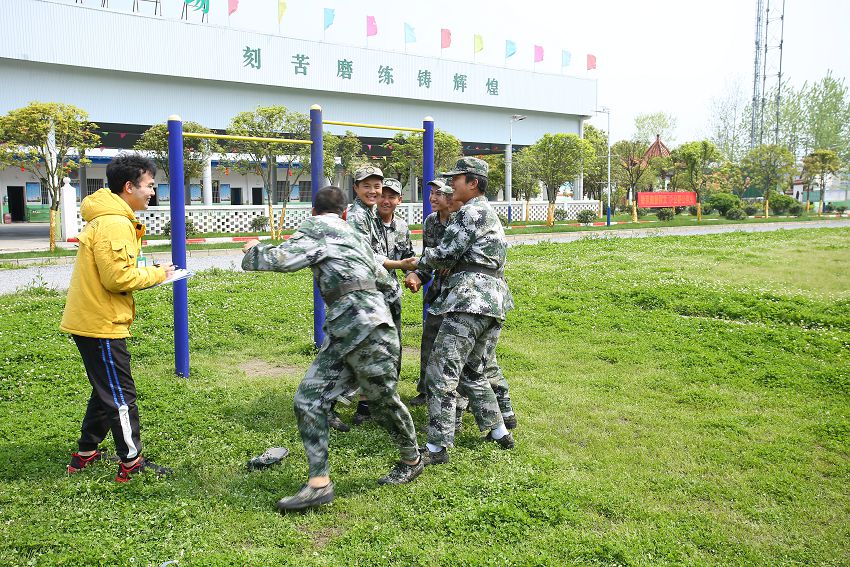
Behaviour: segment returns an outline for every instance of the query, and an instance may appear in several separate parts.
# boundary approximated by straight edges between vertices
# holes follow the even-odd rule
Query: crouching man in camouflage
[[[324,343],[297,390],[294,400],[294,408],[309,464],[309,480],[295,495],[280,500],[277,504],[281,512],[304,509],[329,502],[334,498],[333,484],[330,480],[328,458],[328,413],[335,398],[357,386],[371,403],[373,415],[388,431],[399,447],[401,459],[386,476],[377,481],[381,484],[400,484],[412,481],[422,472],[423,462],[418,453],[414,425],[410,414],[398,396],[396,362],[400,346],[384,292],[395,289],[386,270],[376,262],[372,250],[341,217],[346,202],[342,191],[336,187],[325,187],[316,194],[312,218],[305,220],[291,238],[279,246],[261,245],[255,239],[245,244],[242,265],[243,270],[292,272],[308,267],[312,269],[327,307]]]
[[[506,427],[494,392],[490,385],[485,368],[487,361],[495,362],[495,348],[505,315],[514,305],[503,275],[507,249],[504,232],[498,217],[485,198],[488,169],[487,163],[477,158],[463,158],[457,162],[455,169],[445,175],[452,177],[453,199],[463,203],[452,222],[446,226],[444,235],[438,246],[426,249],[417,265],[426,270],[450,269],[452,273],[443,281],[441,294],[430,307],[429,315],[444,316],[432,348],[426,371],[429,422],[426,447],[422,453],[425,464],[440,464],[448,462],[447,447],[454,445],[457,394],[468,396],[473,414],[481,431],[489,431],[486,439],[497,443],[504,449],[514,448],[514,439]]]

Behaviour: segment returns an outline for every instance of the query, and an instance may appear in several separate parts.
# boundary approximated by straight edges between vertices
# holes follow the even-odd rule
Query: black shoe
[[[449,456],[446,448],[444,446],[439,452],[435,453],[431,452],[426,446],[420,448],[421,460],[424,466],[445,464],[449,462]]]
[[[414,397],[410,399],[409,404],[411,406],[421,406],[427,404],[427,396],[423,393],[419,393]]]
[[[106,458],[105,451],[97,450],[92,454],[87,456],[82,456],[77,452],[72,453],[72,457],[69,465],[67,465],[67,473],[72,474],[77,473],[96,462]]]
[[[382,485],[389,484],[404,484],[410,482],[420,475],[424,468],[424,460],[420,457],[418,463],[411,465],[400,461],[395,464],[388,474],[378,480],[378,483]]]
[[[280,499],[277,503],[277,507],[281,513],[293,511],[299,511],[314,507],[331,502],[335,496],[333,483],[331,482],[327,485],[320,488],[314,488],[304,484],[296,494],[292,496]]]
[[[368,403],[361,400],[358,404],[356,412],[353,418],[353,425],[358,426],[371,419],[371,415]]]
[[[262,454],[249,460],[247,464],[248,471],[266,468],[278,463],[289,454],[289,450],[282,447],[271,447]]]
[[[511,433],[508,433],[504,436],[498,439],[492,438],[492,431],[487,434],[487,435],[484,439],[487,441],[496,443],[503,449],[513,449],[515,445],[514,439]]]
[[[115,481],[123,483],[129,481],[132,476],[139,473],[152,472],[159,476],[164,476],[172,474],[172,470],[158,465],[141,456],[136,463],[131,466],[127,466],[124,462],[119,463],[119,467]]]
[[[517,426],[517,418],[515,414],[505,417],[503,415],[503,420],[506,428],[513,431]]]
[[[346,432],[350,431],[350,426],[343,421],[337,412],[331,411],[328,417],[328,423],[329,427],[341,432]]]

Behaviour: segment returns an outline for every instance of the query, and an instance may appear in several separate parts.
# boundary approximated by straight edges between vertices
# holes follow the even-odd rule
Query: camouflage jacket
[[[326,214],[307,218],[289,240],[278,246],[258,244],[245,255],[242,261],[242,269],[249,271],[268,271],[293,272],[310,266],[324,299],[333,294],[341,285],[355,281],[375,282],[377,290],[357,290],[344,294],[327,306],[326,321],[325,325],[327,334],[352,348],[363,340],[376,327],[383,323],[394,327],[387,301],[399,300],[398,284],[376,260],[372,251],[358,235],[338,215]]]
[[[440,221],[438,212],[432,212],[425,220],[423,227],[423,251],[428,248],[433,248],[439,245],[445,232],[446,228],[454,219],[454,213],[450,213],[445,225]],[[423,301],[430,304],[438,297],[442,287],[442,282],[446,278],[437,274],[431,283],[424,297]],[[424,285],[434,274],[433,270],[420,266],[416,271],[417,275]]]
[[[375,207],[367,207],[359,198],[355,197],[354,202],[349,208],[347,214],[347,222],[365,241],[371,248],[378,263],[382,265],[386,259],[390,258],[390,253],[387,246],[387,241],[384,237],[382,223],[376,213]],[[394,272],[390,277],[395,283],[395,287],[400,300],[402,291]]]
[[[513,300],[503,275],[507,250],[507,245],[503,228],[495,212],[485,198],[481,196],[471,199],[457,212],[453,221],[446,226],[444,235],[438,246],[425,249],[419,265],[423,269],[437,270],[447,268],[455,268],[461,264],[483,268],[498,273],[494,275],[465,270],[454,272],[445,279],[440,295],[430,307],[429,313],[440,315],[452,312],[464,312],[504,319],[507,312],[513,308]]]
[[[410,231],[407,222],[398,216],[394,216],[390,226],[386,225],[380,217],[377,218],[381,231],[387,253],[387,257],[392,260],[400,260],[412,257],[415,255],[410,235]],[[396,270],[392,270],[391,275],[396,276]]]

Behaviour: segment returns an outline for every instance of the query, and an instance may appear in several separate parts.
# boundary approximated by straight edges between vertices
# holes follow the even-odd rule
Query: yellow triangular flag
[[[477,53],[483,50],[484,45],[482,36],[478,34],[475,34],[474,39],[474,52]]]
[[[278,3],[278,22],[280,23],[285,13],[287,8],[287,4],[285,0],[279,0]]]

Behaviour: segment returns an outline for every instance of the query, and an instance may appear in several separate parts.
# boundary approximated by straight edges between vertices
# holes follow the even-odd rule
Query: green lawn
[[[803,229],[765,233],[631,239],[597,239],[511,248],[507,276],[518,306],[506,323],[498,351],[518,411],[517,448],[509,452],[481,442],[469,415],[448,465],[429,469],[410,486],[380,487],[375,483],[396,457],[387,435],[371,424],[331,437],[331,462],[338,500],[321,511],[282,518],[273,507],[276,499],[299,488],[307,469],[292,410],[292,394],[311,357],[311,276],[209,271],[190,279],[191,379],[173,379],[169,290],[160,288],[137,293],[138,315],[131,344],[147,455],[177,471],[169,480],[139,477],[127,485],[114,483],[115,465],[103,463],[70,478],[63,471],[76,439],[89,388],[74,343],[57,329],[65,296],[37,288],[1,299],[0,321],[0,564],[157,564],[176,559],[180,565],[433,565],[440,564],[555,565],[847,565],[850,555],[850,229]],[[414,394],[421,299],[405,294],[403,399]],[[275,444],[289,447],[293,454],[276,469],[247,473],[245,458]],[[412,411],[418,427],[426,421],[423,407]]]

